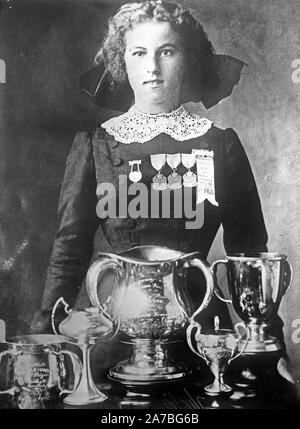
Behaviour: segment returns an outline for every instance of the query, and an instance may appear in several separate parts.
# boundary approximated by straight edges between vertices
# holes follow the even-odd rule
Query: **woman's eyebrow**
[[[130,47],[129,50],[130,51],[138,49],[147,50],[147,48],[146,47],[138,46],[132,46],[134,47]]]
[[[174,49],[179,49],[181,45],[169,42],[167,43],[165,43],[157,48],[160,49],[160,50],[165,48],[170,47]],[[130,46],[128,50],[130,51],[138,49],[147,50],[148,48],[144,46],[132,46],[131,48]]]
[[[180,46],[174,43],[166,43],[162,45],[158,48],[161,49],[163,49],[167,47],[172,47],[170,48],[178,49],[179,47]]]

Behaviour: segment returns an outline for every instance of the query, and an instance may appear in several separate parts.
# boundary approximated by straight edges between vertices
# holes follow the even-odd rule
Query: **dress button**
[[[116,157],[114,158],[113,158],[112,162],[114,166],[118,166],[121,165],[122,161],[120,158]]]
[[[126,224],[128,228],[132,228],[133,229],[136,225],[136,221],[132,219],[128,219],[126,223]]]
[[[114,140],[111,140],[109,144],[110,144],[110,147],[114,148],[118,146],[118,142],[117,141],[113,139]]]

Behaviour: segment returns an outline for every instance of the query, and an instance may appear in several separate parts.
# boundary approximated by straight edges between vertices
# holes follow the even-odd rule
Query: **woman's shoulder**
[[[99,117],[95,122],[95,126],[91,126],[91,127],[84,130],[80,130],[75,133],[74,139],[74,143],[76,143],[79,145],[92,145],[96,140],[97,144],[105,143],[106,141],[111,139],[110,136],[102,125],[112,119],[119,116],[121,112],[111,110],[103,109],[100,113]]]
[[[85,153],[89,153],[91,149],[92,146],[91,141],[92,141],[91,137],[91,133],[87,131],[78,131],[77,133],[76,131],[69,153],[69,158],[73,156],[79,155],[83,155]]]
[[[93,130],[86,131],[80,131],[76,132],[74,137],[73,146],[89,146],[91,147],[96,144],[97,145],[104,145],[110,141],[110,140],[114,140],[106,131],[103,127],[102,129],[101,123],[97,124]]]
[[[216,138],[229,141],[229,142],[238,138],[238,136],[236,132],[233,128],[230,127],[226,128],[222,128],[213,123],[211,127],[208,131],[208,135],[213,138]]]
[[[88,144],[91,140],[91,133],[88,131],[77,131],[75,134],[74,140],[73,144],[77,145]]]
[[[222,149],[226,153],[234,151],[239,151],[242,147],[240,140],[237,133],[234,129],[229,127],[224,129],[217,126],[214,123],[207,133],[207,138],[212,146],[218,149]]]

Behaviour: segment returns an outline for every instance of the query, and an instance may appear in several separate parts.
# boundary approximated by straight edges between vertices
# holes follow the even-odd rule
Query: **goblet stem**
[[[78,386],[75,391],[66,397],[63,401],[64,403],[72,405],[82,405],[87,404],[98,403],[103,401],[107,399],[106,395],[97,389],[93,381],[91,372],[90,361],[90,355],[91,345],[88,341],[83,343],[77,343],[82,352],[83,363],[81,379]]]
[[[209,385],[204,388],[205,392],[210,395],[219,395],[223,393],[228,393],[232,392],[232,388],[226,384],[225,384],[223,379],[224,369],[222,371],[218,362],[212,362],[210,366],[210,369],[214,376],[215,377],[213,383]]]

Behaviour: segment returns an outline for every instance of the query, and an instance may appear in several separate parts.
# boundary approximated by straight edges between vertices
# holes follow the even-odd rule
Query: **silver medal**
[[[167,180],[165,176],[161,173],[161,170],[164,166],[166,162],[166,155],[164,154],[154,154],[150,156],[150,158],[152,167],[157,171],[157,173],[152,179],[152,186],[154,190],[163,190],[167,189]]]
[[[131,170],[129,174],[129,179],[133,182],[135,183],[140,181],[142,177],[142,174],[140,170],[141,160],[132,160],[134,161],[129,161],[129,165],[131,168]]]

